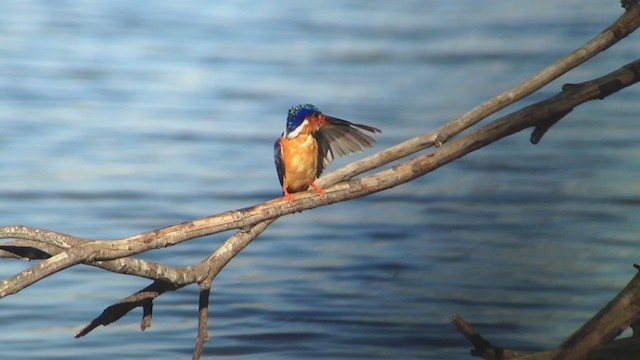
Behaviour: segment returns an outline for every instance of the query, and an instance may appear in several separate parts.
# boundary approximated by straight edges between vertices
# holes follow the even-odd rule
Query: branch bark
[[[47,259],[15,276],[0,283],[0,297],[12,294],[52,274],[77,264],[118,259],[161,247],[171,246],[187,240],[232,229],[247,227],[291,213],[348,200],[385,190],[410,181],[464,155],[500,139],[529,127],[535,127],[534,135],[536,142],[547,129],[567,114],[576,106],[590,100],[604,98],[640,80],[638,60],[610,74],[588,82],[564,87],[562,92],[547,100],[529,106],[492,122],[469,134],[457,138],[441,146],[435,151],[365,177],[339,183],[325,188],[325,198],[316,197],[313,192],[295,193],[293,207],[283,198],[273,200],[244,209],[230,211],[119,240],[105,241],[88,241],[35,229],[37,234],[45,234],[49,244],[65,248],[66,250]],[[15,236],[19,233],[30,233],[30,229],[25,227],[0,228],[0,236]],[[319,186],[326,186],[325,181],[320,181]]]
[[[637,359],[638,350],[640,350],[640,338],[636,336],[612,341],[634,322],[640,319],[640,273],[637,273],[624,289],[608,304],[591,319],[569,337],[556,349],[532,354],[528,354],[494,346],[486,340],[457,314],[453,319],[454,324],[458,329],[473,345],[472,355],[491,360],[503,359],[508,360],[607,360]]]
[[[214,216],[195,220],[188,222],[118,240],[100,242],[81,239],[51,231],[16,226],[0,227],[0,238],[11,238],[28,239],[67,249],[64,256],[57,254],[11,279],[3,281],[0,285],[0,297],[13,294],[41,279],[65,268],[79,264],[122,258],[153,249],[172,246],[181,242],[227,230],[249,226],[287,214],[323,205],[320,201],[307,201],[309,194],[305,193],[295,197],[306,199],[299,202],[293,207],[288,207],[282,199],[269,202],[253,207],[251,213],[241,210],[231,211]],[[485,117],[511,104],[545,85],[567,71],[575,67],[624,38],[640,25],[640,11],[637,3],[627,5],[625,13],[610,26],[579,49],[558,61],[526,81],[486,102],[437,130],[411,139],[346,167],[318,180],[320,185],[326,187],[417,152],[435,144],[439,144],[473,125]],[[352,198],[338,199],[336,193],[327,204]]]
[[[325,188],[325,198],[321,199],[312,192],[305,193],[297,197],[296,204],[297,208],[309,208],[362,196],[402,184],[427,173],[447,163],[500,139],[530,127],[534,128],[534,134],[538,133],[541,127],[546,130],[580,104],[595,99],[601,99],[612,94],[621,89],[640,81],[640,59],[602,77],[572,86],[564,86],[560,93],[548,99],[526,107],[496,120],[468,134],[457,138],[443,145],[434,151],[417,157],[393,167],[359,179],[355,179]],[[209,284],[227,263],[268,226],[276,218],[270,218],[250,227],[244,228],[236,233],[208,258],[191,270],[200,276],[197,281],[201,284]],[[136,306],[116,306],[100,316],[91,323],[107,325],[114,316],[113,311],[121,312],[120,317]],[[288,205],[284,199],[238,211],[246,212],[246,216],[255,219],[261,219],[262,207]],[[146,301],[150,301],[162,293],[141,291]],[[82,336],[96,327],[90,324],[88,331],[82,331]],[[136,304],[124,298],[120,303],[124,302],[134,305]],[[196,349],[200,348],[204,340],[199,340]],[[541,133],[535,139],[540,139]]]

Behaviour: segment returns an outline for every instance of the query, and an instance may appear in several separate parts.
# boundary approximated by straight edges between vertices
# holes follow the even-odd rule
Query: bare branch
[[[9,242],[0,243],[0,257],[5,258],[10,258],[26,260],[45,259],[50,257],[51,255],[62,251],[59,247],[52,246],[47,244],[30,240],[17,240]]]
[[[452,320],[454,325],[472,344],[475,348],[471,352],[472,357],[473,356],[481,357],[488,360],[506,360],[515,359],[526,355],[528,354],[495,346],[485,339],[468,323],[461,317],[458,314],[454,315]]]
[[[481,337],[479,333],[460,317],[456,315],[453,319],[454,324],[458,329],[473,345],[472,355],[477,356],[490,360],[504,359],[531,360],[572,360],[585,359],[590,360],[619,359],[636,359],[640,345],[640,339],[633,337],[612,341],[633,322],[640,318],[640,274],[637,273],[622,291],[606,306],[591,319],[567,339],[557,349],[531,354],[527,354],[494,346],[488,341]]]
[[[23,239],[0,244],[0,257],[7,257],[25,259],[47,259],[68,249],[90,241],[52,231],[23,226],[9,226],[0,228],[0,237],[11,237]],[[119,258],[114,260],[87,262],[87,264],[116,273],[139,276],[155,280],[171,282],[177,284],[190,284],[196,281],[193,273],[183,268],[179,269],[149,261],[130,258]]]
[[[603,84],[616,83],[619,90],[640,80],[640,59],[610,74],[574,87],[566,88],[554,97],[522,109],[492,122],[467,135],[462,136],[444,144],[433,152],[425,154],[391,168],[360,179],[355,179],[326,188],[324,201],[316,196],[314,192],[308,192],[296,197],[296,208],[309,208],[362,196],[401,184],[423,175],[466,154],[502,138],[529,127],[537,127],[560,118],[568,113],[576,106],[605,94],[602,89]],[[192,269],[195,274],[199,274],[198,283],[210,282],[228,262],[273,222],[276,218],[265,220],[253,226],[244,228],[237,232],[207,259]],[[259,213],[248,215],[254,218],[259,218]],[[242,211],[253,212],[256,208],[249,208]],[[606,95],[616,92],[608,89]],[[262,205],[278,204],[272,201]],[[279,202],[287,204],[285,200]]]
[[[208,317],[208,313],[210,289],[210,283],[201,284],[200,290],[199,301],[198,331],[198,333],[193,358],[193,360],[196,360],[200,358],[205,342],[209,340],[209,337],[207,329]]]
[[[605,344],[611,341],[627,328],[631,323],[640,318],[640,274],[636,274],[624,289],[606,306],[591,319],[561,344],[558,351],[552,359],[557,360],[564,359],[568,360],[577,359],[584,359],[587,355],[600,348]]]
[[[36,242],[41,242],[45,244],[63,249],[68,249],[85,240],[69,235],[53,231],[20,225],[15,226],[8,226],[0,227],[0,238],[13,238],[25,240],[30,240]]]
[[[120,240],[106,241],[88,241],[76,244],[65,252],[53,256],[15,276],[0,283],[0,297],[12,294],[47,276],[79,263],[113,259],[129,256],[152,249],[174,245],[186,240],[235,228],[242,228],[287,214],[360,197],[396,186],[408,182],[453,160],[502,138],[529,127],[549,126],[550,121],[555,122],[579,104],[593,99],[605,97],[638,81],[640,69],[638,60],[608,75],[569,89],[565,89],[559,94],[545,101],[529,106],[495,121],[467,135],[458,138],[442,146],[435,151],[388,169],[360,179],[340,183],[325,189],[325,198],[319,198],[312,192],[294,193],[294,203],[291,207],[283,197],[248,208],[230,211],[217,215],[195,220]],[[0,227],[0,233],[5,230]]]
[[[195,266],[177,270],[186,270],[198,277],[192,283],[198,282],[203,286],[210,287],[212,281],[219,272],[229,261],[272,223],[276,219],[272,219],[260,223],[250,228],[240,230],[226,241],[223,245],[210,256],[199,264]],[[147,304],[151,304],[152,300],[161,295],[165,291],[149,291],[148,287],[134,294],[138,303],[128,307],[120,306],[115,306],[120,303],[125,302],[130,302],[128,297],[122,300],[108,308],[81,332],[85,335],[96,327],[90,325],[94,323],[101,324],[105,323],[103,317],[112,318],[116,317],[119,319],[137,306],[141,306]],[[169,289],[162,288],[163,290],[175,290],[189,284],[185,282],[175,286],[175,289]],[[160,281],[160,285],[165,284]]]
[[[144,330],[150,326],[152,310],[152,299],[168,291],[175,290],[177,287],[173,284],[165,282],[156,281],[145,288],[121,300],[117,303],[106,308],[101,315],[94,319],[91,323],[75,334],[76,338],[84,336],[100,325],[105,326],[116,321],[133,309],[139,306],[143,307],[143,317],[141,321],[141,329]]]
[[[442,142],[468,128],[484,118],[530,94],[624,38],[640,26],[640,7],[634,3],[626,6],[627,11],[610,26],[579,49],[551,65],[522,83],[469,111],[436,131],[416,137],[347,166],[323,177],[320,181],[323,185],[331,185],[354,176],[407,156],[428,147]],[[135,251],[139,252],[177,244],[182,241],[247,225],[234,225],[232,221],[221,221],[223,227],[227,225],[227,229],[215,227],[211,229],[206,228],[213,217],[209,217],[138,235],[119,241],[136,240],[153,242],[155,246]],[[0,238],[16,238],[47,242],[52,245],[67,248],[82,239],[51,231],[20,226],[0,227]],[[242,216],[236,210],[218,215],[232,218]],[[188,237],[176,236],[176,232],[183,231],[190,233]],[[117,250],[119,244],[114,241],[111,248]],[[103,260],[109,256],[102,256]],[[285,211],[280,214],[290,213]]]

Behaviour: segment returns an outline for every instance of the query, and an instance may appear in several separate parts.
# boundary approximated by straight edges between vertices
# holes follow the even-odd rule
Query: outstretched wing
[[[371,136],[361,130],[373,133],[381,133],[380,129],[366,125],[352,123],[348,121],[324,115],[324,120],[319,128],[314,134],[314,136],[318,144],[318,162],[316,176],[319,177],[325,168],[332,162],[336,155],[343,156],[353,153],[360,152],[366,147],[370,147],[377,141]]]
[[[282,154],[280,142],[281,137],[276,140],[276,141],[274,145],[274,160],[280,184],[283,185],[284,163],[282,159]]]

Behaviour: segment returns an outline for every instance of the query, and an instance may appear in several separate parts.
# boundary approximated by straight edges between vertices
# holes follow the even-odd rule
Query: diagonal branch
[[[407,156],[443,141],[463,131],[481,120],[494,113],[532,93],[626,37],[640,26],[640,6],[635,2],[626,5],[626,12],[607,28],[580,48],[559,60],[523,82],[475,108],[437,130],[418,136],[352,164],[325,176],[321,179],[323,184],[331,185],[362,173]],[[185,230],[195,237],[209,235],[213,233],[207,231],[209,217],[142,234],[122,240],[139,239],[143,241],[159,240],[154,248],[174,245],[186,239],[174,236],[176,231]],[[38,241],[46,241],[64,246],[68,246],[69,239],[79,239],[69,235],[38,229],[31,240]],[[1,227],[0,238],[7,237],[26,238],[21,236],[21,232],[27,227]],[[231,217],[238,216],[236,212],[232,211],[225,214]],[[37,236],[39,231],[42,236]]]
[[[294,194],[295,203],[291,207],[283,197],[248,208],[230,211],[217,215],[195,220],[120,240],[106,241],[88,241],[76,244],[64,252],[53,256],[11,278],[0,282],[0,297],[12,294],[56,272],[80,263],[101,260],[111,260],[132,255],[155,248],[169,246],[186,240],[235,228],[242,228],[287,214],[360,197],[396,186],[412,180],[442,165],[499,139],[529,127],[549,126],[550,121],[554,123],[578,105],[589,100],[605,97],[640,80],[638,60],[610,74],[579,86],[565,87],[561,93],[545,101],[529,106],[495,121],[467,135],[458,138],[442,146],[438,150],[416,158],[391,168],[360,179],[339,183],[325,189],[325,198],[319,198],[312,192]]]
[[[577,360],[582,359],[594,351],[602,347],[611,341],[616,337],[633,322],[640,318],[640,273],[638,273],[616,297],[600,311],[596,315],[562,343],[552,358],[554,360]]]
[[[297,200],[292,207],[281,198],[248,208],[225,212],[221,214],[199,219],[119,240],[107,241],[87,241],[62,234],[18,226],[0,228],[0,237],[14,237],[25,238],[35,241],[41,239],[29,232],[45,234],[44,241],[51,245],[69,248],[64,252],[53,256],[10,279],[4,280],[0,285],[0,297],[12,294],[47,276],[76,264],[117,259],[153,249],[174,245],[183,241],[232,229],[249,226],[284,215],[362,196],[402,184],[424,174],[416,172],[414,177],[395,177],[394,173],[401,173],[399,166],[356,181],[344,182],[330,187],[325,191],[326,197],[322,199],[315,197],[313,193],[302,193],[293,195]],[[481,128],[486,130],[496,126],[506,126],[511,132],[494,138],[486,143],[477,139],[481,133],[477,131],[460,139],[472,139],[482,146],[466,148],[467,153],[500,138],[534,125],[539,129],[550,126],[580,103],[597,98],[602,98],[636,82],[637,61],[607,76],[579,86],[566,87],[561,94],[569,99],[569,92],[573,101],[561,100],[565,103],[552,107],[547,105],[560,102],[557,97],[528,107],[513,114],[507,121],[522,116],[535,123],[518,121],[506,125],[504,118]],[[361,181],[367,179],[373,182],[363,189]],[[319,183],[322,187],[331,180],[320,179]],[[445,151],[452,147],[442,146],[440,150]],[[530,110],[535,106],[535,113]]]
[[[472,355],[491,360],[506,359],[521,360],[576,360],[585,359],[589,360],[608,359],[636,359],[640,345],[636,336],[612,341],[633,322],[640,320],[640,274],[636,274],[619,294],[593,317],[573,334],[566,339],[559,347],[551,350],[528,354],[494,346],[483,337],[459,316],[454,316],[453,322],[456,327],[473,345]]]
[[[9,226],[0,228],[0,234],[4,237],[10,237],[22,239],[0,244],[0,257],[6,257],[32,259],[47,259],[75,246],[90,241],[58,232],[23,226]],[[89,262],[87,264],[116,273],[139,276],[155,280],[171,282],[177,284],[194,282],[193,276],[191,272],[144,260],[125,257],[113,260]]]
[[[409,181],[436,169],[441,166],[502,138],[530,127],[538,128],[556,122],[571,111],[575,106],[594,99],[604,98],[623,88],[640,81],[640,59],[639,59],[603,77],[570,87],[564,87],[560,93],[546,100],[526,107],[496,120],[466,135],[457,138],[443,145],[434,151],[417,157],[386,170],[380,171],[369,176],[344,182],[325,188],[325,200],[320,199],[312,191],[297,197],[296,203],[298,208],[310,208],[319,206],[325,203],[331,203],[363,196],[390,188]],[[209,284],[227,263],[273,222],[275,217],[260,222],[253,226],[244,228],[237,232],[230,238],[207,259],[193,268],[194,273],[199,274],[198,282]],[[616,84],[617,88],[603,87],[604,84]],[[244,211],[254,211],[250,208]],[[253,213],[254,218],[259,217]]]
[[[112,318],[120,318],[136,307],[151,303],[154,299],[169,290],[176,290],[187,285],[198,282],[201,286],[210,288],[212,282],[215,277],[227,263],[256,237],[270,225],[275,219],[267,220],[247,229],[243,229],[237,232],[225,242],[222,246],[206,259],[196,266],[179,269],[190,273],[197,277],[194,281],[187,283],[174,284],[174,288],[170,288],[168,285],[161,282],[154,282],[155,286],[154,289],[161,285],[167,285],[162,287],[163,291],[148,291],[148,287],[132,295],[137,303],[133,303],[130,296],[121,300],[115,304],[106,309],[79,333],[82,337],[97,327],[97,325],[106,325],[112,322]],[[128,303],[133,306],[114,306],[121,303]],[[140,326],[145,328],[151,325],[145,325]]]
[[[75,334],[76,338],[82,337],[97,327],[101,325],[105,326],[116,321],[133,309],[139,306],[143,307],[143,317],[141,323],[141,329],[144,330],[150,326],[152,311],[152,303],[150,299],[152,299],[168,291],[176,289],[180,287],[166,282],[156,281],[143,289],[121,300],[117,303],[106,308],[101,315],[92,321],[91,323]]]
[[[517,359],[517,358],[528,355],[526,353],[518,352],[513,350],[495,346],[485,339],[468,323],[460,316],[456,314],[453,317],[453,324],[471,343],[475,347],[471,352],[471,356],[481,357],[485,359],[496,360],[500,359],[505,360]]]
[[[11,279],[3,281],[0,285],[0,297],[12,294],[51,274],[74,265],[99,260],[106,261],[129,256],[145,251],[174,245],[187,240],[228,230],[248,226],[294,212],[321,206],[321,202],[307,203],[303,206],[299,203],[294,207],[287,207],[281,199],[251,208],[251,213],[241,210],[231,211],[211,217],[203,218],[119,240],[88,244],[84,242],[76,246],[83,251],[67,251],[66,256],[54,256]],[[414,153],[435,144],[439,144],[466,129],[492,113],[501,109],[538,89],[567,71],[594,56],[628,35],[640,25],[640,12],[638,4],[634,3],[627,6],[625,13],[610,26],[579,49],[548,67],[528,80],[484,103],[434,132],[416,137],[346,167],[340,171],[327,175],[318,182],[324,186],[342,181],[355,175],[383,165]],[[29,239],[36,241],[43,241],[65,248],[69,246],[69,240],[78,239],[67,235],[39,229],[41,235]],[[17,227],[2,227],[0,231],[0,238],[14,237],[24,238],[16,234]],[[25,281],[25,274],[35,281]],[[19,283],[19,287],[9,285],[13,283]],[[342,201],[333,196],[334,202]],[[259,214],[254,217],[249,214]],[[333,203],[328,201],[323,204]]]

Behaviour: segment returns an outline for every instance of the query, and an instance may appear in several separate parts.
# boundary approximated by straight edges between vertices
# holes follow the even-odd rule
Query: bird
[[[358,124],[345,120],[323,114],[317,107],[311,104],[301,104],[289,108],[285,129],[274,145],[274,155],[275,165],[283,194],[286,198],[290,206],[294,206],[291,193],[305,191],[311,186],[316,190],[320,197],[324,199],[324,192],[322,188],[315,184],[315,180],[320,176],[325,168],[333,161],[336,156],[345,156],[352,153],[360,152],[366,147],[372,147],[376,140],[365,132],[374,133],[381,133],[380,129],[368,125]]]

